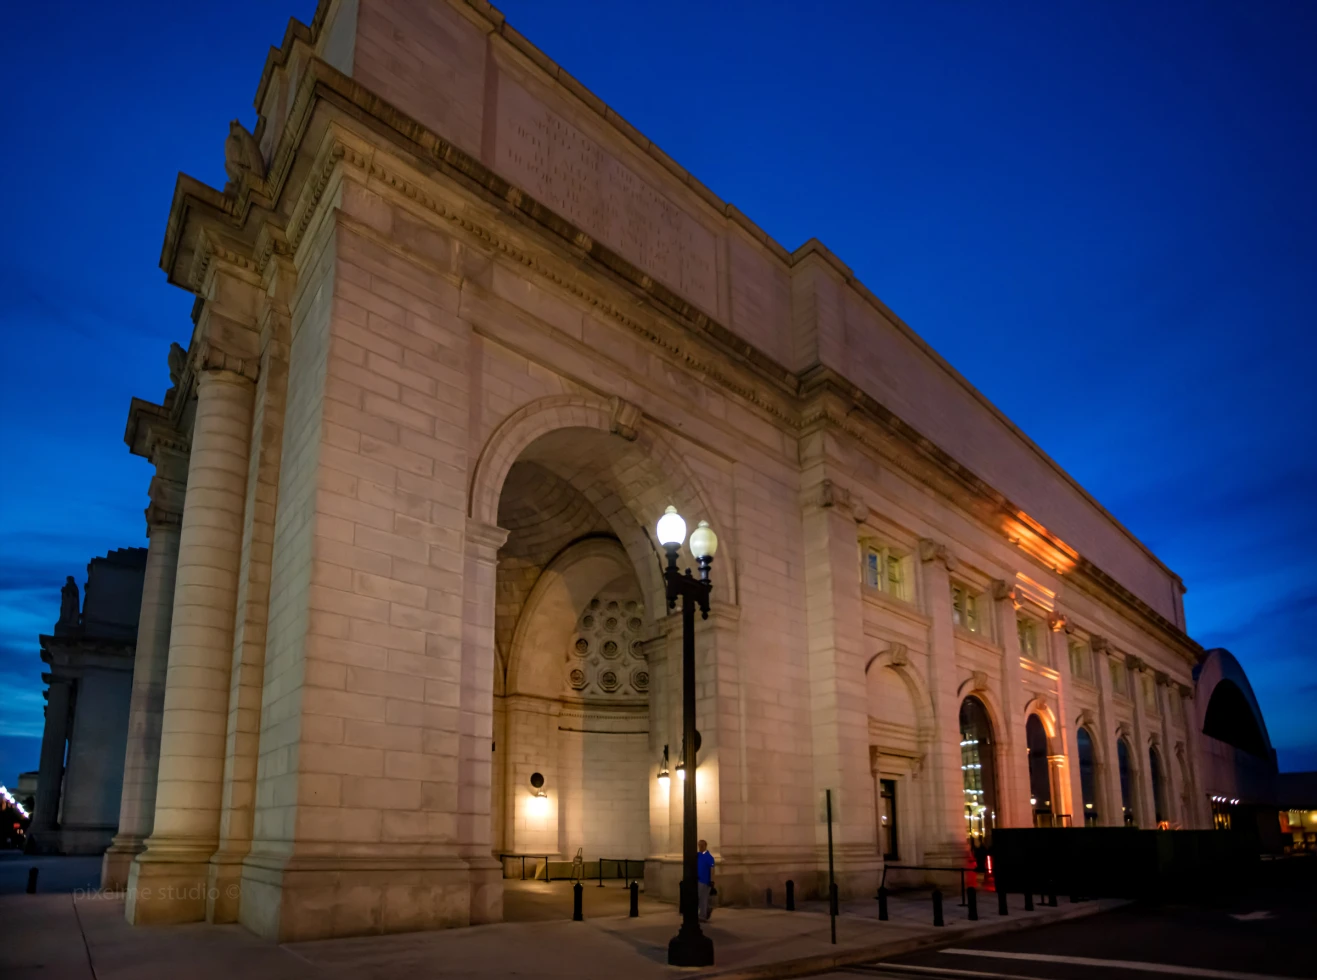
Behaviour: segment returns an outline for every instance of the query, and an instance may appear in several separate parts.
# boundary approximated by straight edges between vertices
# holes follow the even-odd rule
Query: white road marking
[[[1053,980],[1051,978],[1034,975],[1020,975],[913,965],[878,963],[849,968],[852,972],[882,971],[900,975],[917,975],[928,974],[940,978],[967,978],[967,980]]]
[[[1118,969],[1166,974],[1178,976],[1208,978],[1212,980],[1295,980],[1299,979],[1256,973],[1228,971],[1161,963],[1035,953],[1028,953],[957,948],[945,948],[940,953],[990,958]]]
[[[1231,914],[1231,917],[1240,921],[1254,921],[1270,919],[1272,916],[1272,912],[1265,910],[1260,910],[1241,914]]]

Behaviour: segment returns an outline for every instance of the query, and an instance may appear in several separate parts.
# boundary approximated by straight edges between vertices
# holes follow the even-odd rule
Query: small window
[[[864,547],[864,582],[867,587],[903,600],[908,600],[906,566],[906,558],[898,552],[888,547],[869,544]]]
[[[1081,642],[1074,641],[1068,645],[1069,661],[1072,678],[1090,682],[1092,678],[1092,666],[1091,653],[1087,645]]]
[[[981,626],[979,612],[979,597],[963,585],[953,583],[951,587],[953,624],[976,634],[981,631]]]
[[[1109,659],[1109,669],[1112,688],[1114,693],[1121,696],[1128,697],[1128,687],[1126,665],[1114,656]]]
[[[1029,617],[1022,616],[1017,618],[1017,630],[1021,652],[1023,656],[1040,663],[1048,663],[1045,644],[1040,637],[1041,630],[1037,621]]]
[[[1152,713],[1157,713],[1158,709],[1155,682],[1154,678],[1145,672],[1141,676],[1141,681],[1142,693],[1145,709]]]

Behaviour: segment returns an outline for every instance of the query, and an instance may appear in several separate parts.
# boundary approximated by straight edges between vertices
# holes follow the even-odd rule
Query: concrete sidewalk
[[[947,927],[934,929],[927,897],[892,897],[890,922],[877,922],[876,901],[847,903],[838,921],[838,946],[830,945],[828,915],[816,910],[719,909],[705,929],[714,941],[718,965],[709,971],[677,970],[666,965],[666,947],[679,922],[673,906],[643,902],[641,918],[602,914],[581,923],[558,921],[513,922],[443,931],[277,945],[263,941],[237,926],[130,927],[124,920],[123,898],[72,895],[0,896],[0,975],[13,980],[32,977],[109,980],[153,980],[186,976],[200,980],[291,980],[305,977],[403,980],[409,978],[509,976],[665,978],[681,975],[716,976],[729,980],[759,980],[802,975],[944,943],[1091,914],[1112,904],[1082,903],[1025,913],[1018,895],[1007,917],[997,916],[995,900],[985,903],[982,920],[971,924],[953,898],[946,910]]]

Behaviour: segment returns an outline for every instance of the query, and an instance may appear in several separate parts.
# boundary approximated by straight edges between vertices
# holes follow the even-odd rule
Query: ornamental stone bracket
[[[920,538],[919,543],[919,556],[922,562],[930,562],[934,561],[941,562],[950,571],[954,571],[958,563],[956,558],[947,545],[930,538]]]
[[[635,441],[638,436],[638,430],[643,418],[643,413],[639,407],[619,397],[615,396],[610,398],[611,416],[610,431],[629,441]]]
[[[1111,650],[1108,641],[1104,636],[1098,635],[1091,635],[1089,641],[1090,647],[1095,654],[1111,655]]]
[[[998,602],[1010,601],[1014,609],[1019,610],[1021,606],[1016,588],[1013,583],[1002,580],[993,580],[991,587],[992,598]]]
[[[1068,624],[1068,620],[1066,616],[1061,614],[1054,613],[1049,615],[1048,622],[1050,629],[1054,632],[1061,632],[1067,630]]]
[[[831,479],[825,478],[811,491],[807,491],[805,503],[809,506],[825,509],[835,508],[848,512],[855,523],[863,523],[868,517],[870,512],[860,495],[843,487]]]

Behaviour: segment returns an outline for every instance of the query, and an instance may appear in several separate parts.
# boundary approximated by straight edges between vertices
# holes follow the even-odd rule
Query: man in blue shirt
[[[714,857],[707,849],[707,841],[700,839],[698,843],[697,868],[698,894],[698,913],[701,921],[708,921],[710,917],[710,910],[709,906],[712,883],[712,873],[715,863]]]

